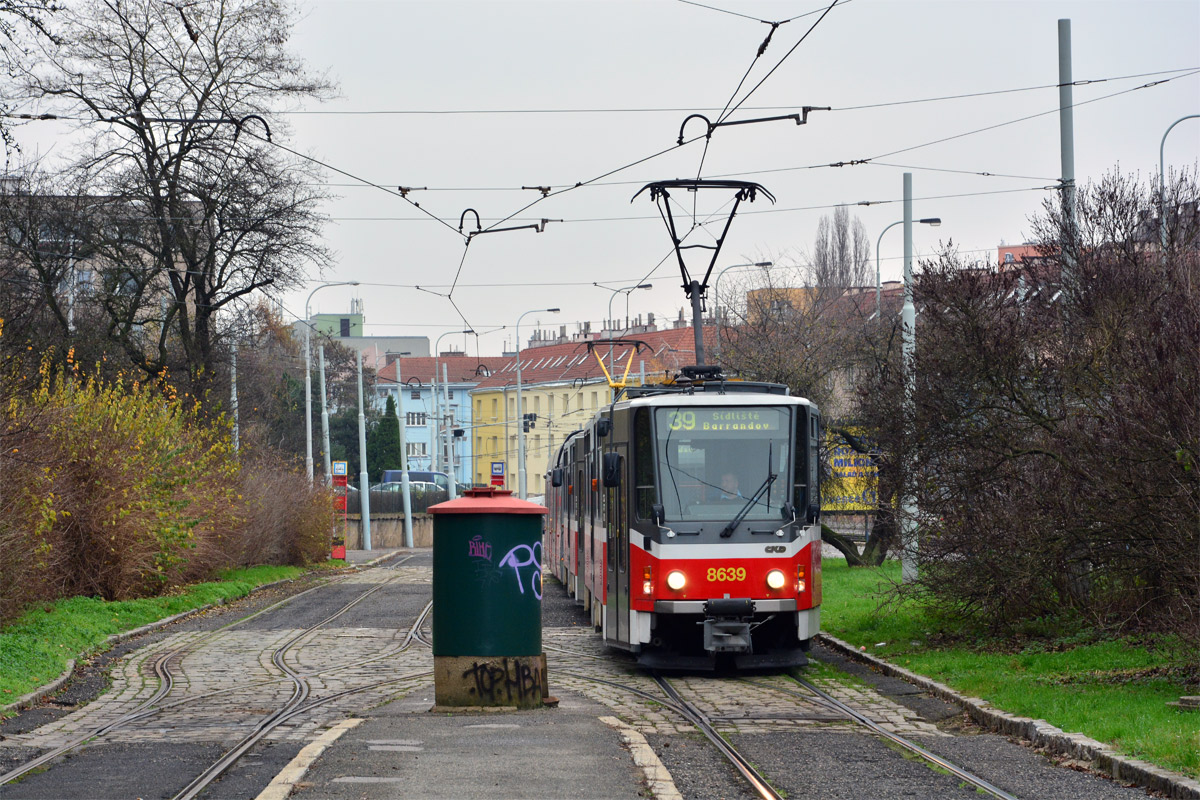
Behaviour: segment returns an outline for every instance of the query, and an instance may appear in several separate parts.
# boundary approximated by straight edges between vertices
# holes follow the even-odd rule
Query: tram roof
[[[676,392],[668,392],[622,399],[615,405],[633,407],[728,406],[761,406],[765,405],[786,406],[812,406],[812,402],[806,398],[766,392],[733,391],[722,393],[708,391],[692,393]]]

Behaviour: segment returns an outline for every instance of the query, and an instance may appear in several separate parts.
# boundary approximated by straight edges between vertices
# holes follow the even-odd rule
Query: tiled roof
[[[612,369],[616,372],[615,378],[620,379],[632,354],[633,360],[630,375],[640,374],[640,362],[644,362],[647,378],[661,376],[665,370],[675,374],[681,366],[694,363],[694,335],[691,327],[641,333],[628,337],[648,344],[636,353],[634,345],[617,341],[613,345]],[[587,342],[567,342],[521,350],[521,376],[523,385],[566,383],[577,380],[592,382],[605,380],[595,354],[588,352]],[[490,377],[480,381],[477,388],[502,388],[516,383],[516,361],[511,359],[504,367],[494,371]],[[593,340],[594,352],[602,357],[607,365],[609,345],[606,339]],[[705,328],[706,347],[715,340],[715,329]]]
[[[432,357],[410,357],[398,359],[379,370],[378,375],[383,382],[395,382],[397,378],[397,366],[399,366],[400,380],[406,382],[414,378],[426,385],[431,384],[436,363],[438,372],[438,381],[441,381],[441,365],[445,363],[450,383],[476,383],[486,378],[487,373],[495,373],[514,361],[511,357],[479,357],[457,354],[452,356]]]

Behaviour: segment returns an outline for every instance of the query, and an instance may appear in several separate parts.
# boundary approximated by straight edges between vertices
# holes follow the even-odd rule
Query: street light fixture
[[[902,220],[894,222],[885,227],[877,239],[876,254],[876,317],[881,319],[881,281],[879,248],[883,235],[892,227],[903,224],[906,220]],[[916,221],[920,223],[936,227],[941,225],[941,219],[937,217],[931,218],[923,218]]]
[[[306,473],[311,485],[314,477],[312,440],[311,363],[311,353],[310,342],[311,324],[310,303],[313,295],[319,290],[333,286],[347,285],[352,286],[360,285],[358,281],[327,282],[318,286],[309,293],[305,303],[305,341],[304,345],[305,353],[305,405],[306,413],[305,417],[306,437]]]
[[[518,318],[516,325],[516,346],[517,378],[516,411],[518,423],[518,479],[519,497],[523,500],[527,498],[526,479],[525,443],[523,420],[522,391],[521,353],[520,321],[527,315],[531,313],[560,313],[560,308],[548,308],[546,309],[535,309],[522,313]]]
[[[768,269],[773,266],[773,261],[765,261],[731,265],[724,268],[719,272],[713,284],[714,298],[714,307],[718,310],[717,317],[717,359],[720,360],[720,341],[721,327],[719,310],[720,306],[719,283],[722,276],[728,271],[733,269],[750,268],[754,267]]]
[[[1185,120],[1200,118],[1200,115],[1193,114],[1180,118],[1170,125],[1164,133],[1160,143],[1160,238],[1164,255],[1167,248],[1167,229],[1165,195],[1166,195],[1164,151],[1166,138],[1174,127]]]
[[[615,299],[616,294],[623,292],[626,294],[626,317],[625,326],[627,330],[629,326],[629,313],[628,309],[629,297],[632,291],[642,289],[648,289],[652,288],[652,283],[641,283],[641,284],[613,289],[608,306],[608,312],[606,323],[611,326],[612,320],[611,321],[612,313],[611,308],[613,299]],[[610,343],[609,352],[609,370],[612,371],[612,365],[613,349]],[[609,340],[613,338],[613,332],[611,327],[609,329]]]

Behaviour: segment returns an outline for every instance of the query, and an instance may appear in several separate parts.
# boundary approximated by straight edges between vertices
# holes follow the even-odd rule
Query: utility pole
[[[457,498],[457,486],[453,448],[454,447],[452,427],[453,422],[450,415],[448,365],[443,361],[442,370],[445,416],[446,454],[447,471],[449,482],[448,496],[451,501]]]
[[[231,406],[233,426],[232,431],[232,445],[235,456],[239,451],[239,415],[237,385],[237,344],[233,343],[231,347]]]
[[[912,174],[905,172],[903,178],[904,301],[902,312],[903,359],[905,374],[902,419],[906,438],[910,444],[914,423],[915,367],[915,313],[912,259]],[[916,461],[910,447],[907,455],[901,514],[902,581],[908,583],[916,580],[918,575],[916,558],[918,550],[916,517],[917,509],[914,493]]]
[[[329,419],[327,401],[324,348],[320,344],[319,349],[319,387],[321,395],[321,414],[322,436],[324,478],[326,486],[332,486],[329,426]]]
[[[412,518],[409,473],[406,436],[406,416],[402,409],[404,386],[401,375],[401,359],[397,358],[396,362],[397,400],[395,411],[399,428],[399,442],[401,457],[401,486],[404,517],[404,540],[406,548],[413,548]]]
[[[1074,248],[1076,244],[1076,190],[1074,164],[1073,131],[1073,90],[1070,19],[1059,19],[1058,24],[1059,86],[1060,114],[1060,143],[1062,206],[1066,232],[1065,240],[1061,243],[1064,266],[1068,274],[1063,276],[1074,291],[1079,288],[1074,285],[1077,280]]]
[[[363,548],[368,551],[372,549],[370,525],[369,491],[365,423],[362,368],[362,354],[360,350],[357,354],[358,404],[358,430],[360,461],[360,495],[363,538]]]

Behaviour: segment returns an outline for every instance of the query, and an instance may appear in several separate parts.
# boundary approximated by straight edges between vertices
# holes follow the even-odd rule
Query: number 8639
[[[717,568],[714,567],[707,570],[707,578],[709,582],[745,581],[746,577],[746,569],[741,567],[734,568],[732,567],[727,568],[723,567]]]

